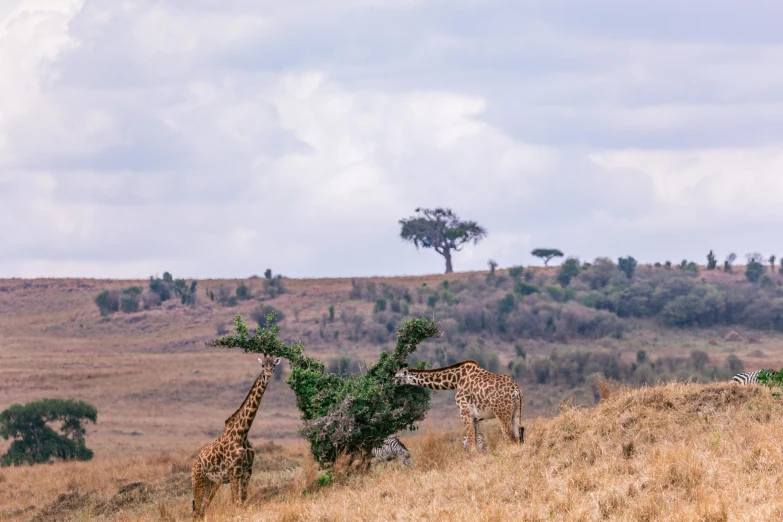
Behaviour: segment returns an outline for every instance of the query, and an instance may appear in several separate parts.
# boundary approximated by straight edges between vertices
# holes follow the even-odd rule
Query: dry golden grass
[[[495,446],[489,456],[461,457],[439,469],[396,470],[371,476],[359,485],[332,489],[310,500],[291,498],[270,503],[242,520],[680,520],[783,520],[783,478],[779,471],[783,458],[780,434],[783,429],[783,403],[761,387],[744,388],[730,384],[700,385],[671,384],[663,387],[617,391],[604,403],[593,409],[567,408],[553,419],[542,419],[527,425],[528,439],[523,447]],[[451,453],[461,453],[443,436],[439,445],[427,434],[418,449],[434,453],[436,462],[444,451],[437,446],[449,446]],[[424,459],[414,451],[414,463]]]
[[[365,475],[347,477],[342,484],[314,489],[318,474],[311,461],[302,465],[303,455],[276,448],[260,454],[265,470],[254,473],[249,504],[243,507],[232,506],[225,487],[208,511],[207,520],[266,521],[418,520],[560,520],[671,521],[783,520],[783,450],[780,435],[783,430],[783,401],[760,386],[742,387],[732,384],[690,385],[677,383],[640,389],[617,388],[595,409],[565,407],[557,417],[527,422],[525,444],[519,447],[503,443],[494,422],[480,426],[490,444],[489,455],[466,456],[462,451],[462,433],[431,431],[402,439],[412,452],[413,468],[395,464],[375,467]],[[62,492],[77,491],[88,497],[84,506],[61,513],[61,520],[186,520],[189,516],[189,493],[177,488],[178,472],[188,459],[182,456],[44,466],[2,470],[0,506],[11,503],[14,510],[32,504],[39,510]],[[149,481],[149,498],[129,503],[126,509],[99,518],[94,507],[115,497],[118,479]],[[283,464],[273,464],[278,453],[288,456]]]

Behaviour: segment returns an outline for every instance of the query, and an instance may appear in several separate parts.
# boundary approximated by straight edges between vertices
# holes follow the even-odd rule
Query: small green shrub
[[[579,261],[575,258],[568,258],[561,266],[557,275],[557,281],[564,287],[568,286],[573,278],[579,276]]]
[[[712,250],[710,250],[707,256],[707,270],[711,271],[716,269],[717,265],[717,260]]]
[[[754,283],[758,282],[762,275],[764,275],[765,271],[764,265],[758,261],[754,259],[750,259],[747,264],[746,267],[745,275],[748,281]]]
[[[272,269],[267,269],[264,273],[265,278],[263,282],[264,287],[264,291],[267,295],[269,297],[273,299],[286,292],[283,277],[280,273],[273,277]]]
[[[95,302],[99,309],[101,315],[106,316],[119,310],[120,306],[120,292],[116,290],[106,290],[99,293],[95,298]]]
[[[513,266],[508,269],[508,273],[511,278],[517,278],[521,277],[525,269],[521,266]]]
[[[238,301],[248,300],[252,298],[252,293],[248,286],[246,286],[244,282],[240,282],[240,283],[236,289],[236,297]]]
[[[123,313],[134,313],[139,311],[142,288],[140,287],[130,287],[122,290],[122,293],[120,299],[120,308]]]
[[[514,291],[519,294],[523,296],[532,295],[530,294],[538,293],[539,289],[534,285],[518,280],[514,284]]]

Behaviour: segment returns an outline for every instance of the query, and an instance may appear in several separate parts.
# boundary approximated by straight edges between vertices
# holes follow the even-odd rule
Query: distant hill
[[[251,325],[273,307],[280,312],[283,338],[300,340],[308,352],[324,360],[332,371],[354,372],[392,346],[395,330],[405,316],[436,316],[445,336],[423,344],[416,356],[437,367],[470,358],[489,369],[515,376],[526,397],[525,416],[555,413],[563,399],[591,405],[597,400],[596,379],[601,376],[633,384],[682,379],[705,381],[728,379],[738,368],[783,367],[783,336],[780,332],[781,275],[770,273],[751,284],[743,274],[639,265],[630,279],[608,259],[580,266],[566,283],[559,268],[532,268],[394,278],[290,279],[271,274],[240,280],[177,281],[175,277],[136,281],[73,279],[0,280],[0,407],[45,397],[77,398],[98,406],[100,420],[89,436],[97,455],[192,448],[218,433],[225,418],[240,404],[258,369],[254,356],[207,348],[204,342],[230,331],[233,316],[241,313]],[[280,440],[295,437],[299,422],[292,395],[281,374],[268,390],[251,436]],[[459,426],[451,392],[439,392],[428,420],[442,426]],[[104,293],[103,303],[118,310],[102,316],[94,300]],[[723,341],[734,330],[737,341]]]

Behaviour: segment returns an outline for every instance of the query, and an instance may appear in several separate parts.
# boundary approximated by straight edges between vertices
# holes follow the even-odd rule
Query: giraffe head
[[[398,385],[407,384],[414,384],[413,378],[408,368],[401,368],[395,375],[393,379],[394,384]]]
[[[272,376],[274,372],[276,367],[280,362],[281,358],[274,358],[270,355],[264,353],[264,358],[258,358],[262,368],[262,373],[266,376],[267,380]]]

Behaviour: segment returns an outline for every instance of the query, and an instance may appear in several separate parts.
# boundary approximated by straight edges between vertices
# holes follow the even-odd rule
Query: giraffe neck
[[[469,370],[470,366],[469,362],[450,366],[445,368],[430,370],[422,370],[408,369],[412,379],[412,384],[432,389],[441,390],[450,390],[457,389],[461,380]]]
[[[226,420],[226,424],[224,429],[224,433],[230,432],[239,436],[246,436],[252,425],[267,385],[269,381],[269,377],[262,372],[256,379],[242,404],[239,409]]]

